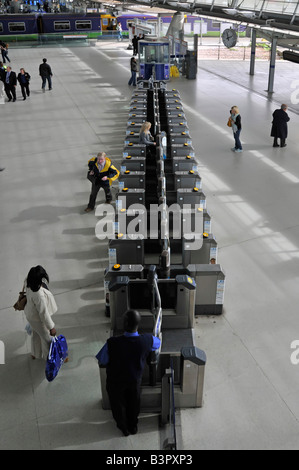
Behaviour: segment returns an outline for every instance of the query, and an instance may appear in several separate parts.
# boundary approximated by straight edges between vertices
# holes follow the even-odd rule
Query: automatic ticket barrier
[[[131,125],[134,129],[135,126],[137,129],[140,129],[141,125],[145,122],[147,118],[146,115],[137,115],[135,114],[134,116],[130,117],[127,124],[127,127],[128,129]]]
[[[182,207],[185,205],[192,204],[190,205],[201,207],[202,209],[206,209],[206,197],[204,193],[199,189],[196,187],[192,188],[179,188],[176,192],[176,202]]]
[[[194,188],[201,189],[202,187],[202,181],[197,171],[191,170],[189,171],[176,171],[174,175],[174,190],[176,191],[180,188],[189,188],[193,189]]]
[[[147,110],[142,109],[142,110],[135,111],[137,110],[131,111],[129,113],[129,120],[134,120],[134,121],[138,119],[145,119],[146,122],[147,116]]]
[[[116,239],[109,240],[109,246],[108,250],[109,256],[109,265],[128,265],[130,264],[135,265],[139,264],[142,265],[144,264],[144,239],[131,239],[129,235],[125,235],[121,233],[119,233]]]
[[[216,240],[213,234],[206,234],[208,233],[200,234],[192,233],[188,234],[184,233],[182,240],[182,263],[185,268],[190,264],[217,264],[218,252],[218,245]]]
[[[153,331],[154,327],[154,318],[152,313],[153,305],[153,293],[147,279],[132,279],[128,276],[111,276],[111,280],[108,286],[110,297],[110,307],[111,329],[116,333],[123,330],[123,321],[122,317],[125,312],[130,309],[137,309],[141,316],[140,330],[147,331]],[[186,275],[178,275],[170,279],[158,279],[158,286],[161,299],[161,305],[163,313],[162,327],[162,331],[169,329],[193,328],[194,320],[196,286],[194,280],[190,276]]]
[[[141,144],[129,143],[129,144],[124,146],[123,154],[123,158],[125,158],[128,156],[146,156],[146,145]]]
[[[195,157],[190,155],[185,155],[187,156],[182,156],[174,157],[171,159],[167,159],[167,165],[169,161],[170,161],[172,165],[172,172],[181,171],[189,171],[194,170],[192,171],[197,171],[198,163]]]
[[[147,412],[154,411],[161,412],[162,416],[168,409],[169,389],[166,385],[169,368],[173,370],[174,386],[171,392],[174,396],[176,408],[201,407],[203,403],[204,373],[206,358],[205,352],[194,346],[193,324],[195,307],[194,303],[196,288],[194,279],[187,275],[178,275],[170,279],[156,279],[157,290],[155,291],[147,276],[143,279],[138,276],[133,279],[128,276],[122,275],[111,268],[106,277],[110,299],[111,325],[111,336],[123,334],[123,315],[127,309],[137,309],[141,314],[140,334],[148,332],[153,334],[159,328],[162,343],[157,360],[155,375],[155,383],[151,384],[152,377],[150,365],[146,365],[142,379],[141,412]],[[102,392],[102,407],[109,410],[110,406],[106,390],[106,373],[105,369],[100,368]],[[157,321],[157,312],[159,312],[159,327]],[[116,269],[121,269],[117,265]]]
[[[170,111],[168,111],[164,114],[166,117],[168,125],[170,125],[177,124],[182,122],[187,123],[186,116],[183,112],[178,113],[176,112],[172,113],[172,115]],[[161,115],[163,115],[162,112]]]
[[[203,315],[221,315],[223,312],[224,297],[225,289],[225,275],[219,264],[192,264],[187,267],[190,276],[194,278],[196,283],[195,316]]]
[[[133,156],[129,155],[124,159],[122,161],[120,167],[121,173],[122,173],[128,170],[131,171],[140,171],[144,172],[146,169],[146,157]]]
[[[175,145],[182,144],[186,147],[187,145],[191,147],[192,145],[192,140],[190,135],[186,131],[186,133],[183,132],[179,134],[170,134],[169,137],[168,142],[170,146]]]
[[[118,181],[119,185],[119,190],[123,190],[125,188],[134,189],[132,188],[145,189],[145,172],[143,171],[137,171],[125,170],[124,172],[120,174]]]
[[[190,139],[188,139],[188,141],[182,144],[171,144],[170,150],[171,158],[175,157],[176,156],[188,156],[195,157],[195,154],[194,149],[192,145],[192,143],[190,143]]]
[[[132,188],[123,188],[123,189],[119,191],[116,195],[116,208],[119,210],[124,209],[122,208],[128,209],[134,204],[140,204],[145,205],[145,191],[144,189]]]
[[[127,131],[127,132],[124,143],[125,145],[126,146],[127,146],[133,143],[134,144],[138,144],[139,142],[139,132],[135,131]]]
[[[170,134],[178,134],[183,132],[187,135],[191,134],[190,133],[189,128],[186,122],[187,121],[181,121],[176,123],[168,124],[168,130]]]

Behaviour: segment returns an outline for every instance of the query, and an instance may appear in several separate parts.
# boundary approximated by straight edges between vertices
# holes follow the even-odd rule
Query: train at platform
[[[142,21],[156,20],[158,15],[136,14],[125,14],[117,16],[107,13],[86,13],[82,14],[56,13],[34,12],[35,13],[17,14],[6,14],[0,15],[0,37],[15,36],[23,36],[34,35],[69,34],[84,35],[91,39],[107,34],[113,35],[113,32],[116,32],[118,24],[121,24],[122,32],[123,36],[128,36],[129,32],[129,23],[134,19],[138,19]],[[219,24],[210,19],[206,19],[201,22],[205,25],[204,30],[204,34],[219,34]],[[195,26],[199,24],[201,20],[198,16],[186,15],[185,22],[188,26],[188,31],[191,33],[196,31]],[[173,15],[163,16],[161,18],[163,24],[170,24]]]

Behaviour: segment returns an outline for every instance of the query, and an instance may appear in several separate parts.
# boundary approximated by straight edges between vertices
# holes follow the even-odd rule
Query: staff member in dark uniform
[[[104,189],[106,197],[106,203],[110,204],[112,200],[112,196],[110,187],[113,181],[115,181],[119,176],[119,172],[109,159],[104,152],[99,152],[96,158],[89,159],[88,166],[89,167],[88,178],[92,184],[92,188],[88,205],[84,212],[89,212],[93,211],[96,203],[96,199],[100,188]]]
[[[128,310],[124,316],[124,335],[110,338],[108,340],[97,356],[99,364],[107,367],[107,380],[106,387],[110,402],[112,413],[119,429],[123,432],[124,436],[137,433],[138,416],[140,412],[140,399],[142,375],[146,360],[151,351],[154,351],[160,348],[160,339],[149,334],[139,335],[138,330],[140,322],[140,313],[134,310]]]
[[[287,113],[288,105],[282,104],[280,109],[275,110],[273,114],[273,118],[272,125],[271,135],[274,139],[273,147],[279,147],[278,138],[280,138],[280,148],[286,147],[286,139],[288,135],[288,128],[287,123],[290,119]]]

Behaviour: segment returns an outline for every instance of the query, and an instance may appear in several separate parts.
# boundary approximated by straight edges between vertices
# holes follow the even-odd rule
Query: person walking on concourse
[[[124,436],[138,433],[138,416],[140,412],[140,405],[141,383],[146,360],[150,353],[159,349],[161,344],[160,339],[150,334],[143,334],[139,335],[138,330],[141,318],[139,312],[135,310],[128,310],[124,315],[124,334],[120,336],[111,337],[105,344],[96,357],[97,357],[100,366],[106,367],[107,380],[106,387],[109,398],[113,416],[118,428],[123,432]]]
[[[13,100],[14,103],[16,100],[16,90],[17,80],[16,73],[12,71],[11,67],[9,65],[5,73],[4,80],[5,91],[9,102]]]
[[[46,82],[48,81],[48,84],[49,90],[52,90],[52,71],[50,66],[47,62],[47,60],[45,57],[42,64],[40,64],[39,69],[39,75],[41,76],[42,80],[42,89],[44,93],[45,91]]]
[[[106,203],[110,204],[112,200],[111,187],[113,181],[117,180],[119,176],[119,172],[117,168],[113,165],[111,161],[104,152],[99,152],[97,157],[90,159],[88,163],[89,170],[87,178],[92,182],[92,187],[88,205],[84,212],[90,212],[94,210],[98,193],[101,188],[103,188],[105,192],[106,198]]]

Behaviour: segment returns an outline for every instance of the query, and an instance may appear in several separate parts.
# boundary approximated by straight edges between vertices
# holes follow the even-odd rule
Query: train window
[[[78,30],[91,30],[92,28],[91,21],[89,20],[78,20],[76,21],[75,22],[77,31]]]
[[[3,23],[0,23],[0,32],[3,32]]]
[[[55,31],[64,30],[70,30],[70,21],[54,21],[54,29]]]
[[[108,26],[108,18],[103,18],[102,20],[102,24],[105,26]]]
[[[9,22],[8,25],[9,32],[25,32],[26,30],[25,23],[23,22]]]

